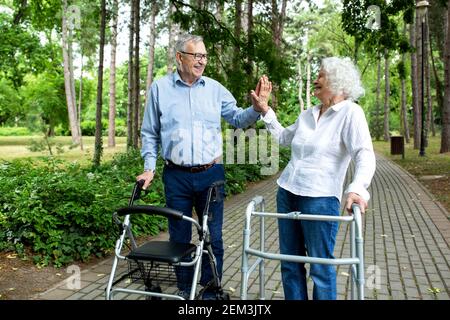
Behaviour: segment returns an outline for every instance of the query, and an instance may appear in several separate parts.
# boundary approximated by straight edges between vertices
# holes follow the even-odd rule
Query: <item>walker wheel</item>
[[[218,293],[217,296],[217,300],[230,300],[230,296],[229,293],[225,292],[221,292],[223,293]]]
[[[152,287],[147,287],[146,286],[145,291],[149,292],[162,293],[162,290],[160,286],[150,286]],[[146,300],[162,300],[162,298],[161,297],[151,296],[146,296]]]

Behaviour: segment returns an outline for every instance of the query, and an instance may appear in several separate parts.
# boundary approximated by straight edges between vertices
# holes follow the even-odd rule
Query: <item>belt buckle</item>
[[[198,173],[203,171],[202,168],[203,170],[203,166],[198,166],[200,167],[191,167],[190,170],[192,173]]]

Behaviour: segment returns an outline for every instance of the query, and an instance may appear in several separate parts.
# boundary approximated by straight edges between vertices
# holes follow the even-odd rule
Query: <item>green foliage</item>
[[[112,213],[118,208],[126,205],[132,189],[135,177],[141,171],[142,163],[138,152],[117,156],[113,161],[99,167],[95,170],[72,163],[66,163],[49,158],[37,164],[29,160],[18,160],[11,162],[5,162],[0,165],[0,250],[17,249],[30,245],[35,254],[35,262],[45,265],[51,263],[61,266],[75,260],[85,261],[92,255],[102,256],[113,248],[117,233],[116,227],[111,220]],[[155,234],[165,227],[165,222],[154,217],[139,216],[136,230],[138,234]],[[162,185],[160,180],[156,177],[149,195],[144,198],[156,206],[162,203]]]
[[[28,128],[24,127],[0,127],[0,136],[28,136],[30,135],[30,131]]]
[[[291,76],[291,58],[287,55],[283,55],[281,51],[284,50],[284,42],[281,49],[277,49],[273,41],[271,32],[269,28],[271,21],[265,13],[255,14],[254,19],[254,26],[250,42],[244,34],[238,38],[233,32],[233,17],[229,17],[220,23],[208,9],[201,9],[181,1],[172,1],[177,9],[171,17],[175,22],[179,23],[184,31],[203,36],[208,53],[208,67],[205,74],[219,81],[228,88],[236,99],[239,105],[245,105],[249,103],[249,91],[255,88],[258,78],[263,74],[269,74],[272,82],[278,85],[282,94],[284,88],[283,81]],[[254,71],[258,69],[258,75]]]
[[[403,17],[404,21],[409,21],[411,10],[414,6],[414,0],[398,0],[387,3],[383,0],[343,0],[342,22],[343,28],[349,35],[355,36],[355,41],[358,46],[364,44],[367,51],[376,53],[379,52],[383,53],[385,49],[392,50],[396,50],[400,48],[405,49],[406,38],[399,34],[397,26],[398,23],[394,17],[400,13],[404,13]],[[379,6],[380,12],[380,25],[378,30],[372,30],[366,27],[366,22],[368,21],[370,11],[366,10],[373,5]]]
[[[45,70],[47,59],[46,53],[49,49],[41,45],[38,35],[32,28],[26,28],[20,25],[14,23],[11,16],[4,13],[0,13],[0,75],[10,80],[17,89],[22,83],[24,76],[30,72],[39,72]]]
[[[14,122],[13,120],[15,115],[19,114],[23,114],[23,109],[21,105],[21,100],[16,91],[8,80],[0,78],[0,125],[9,124],[13,126]]]
[[[81,127],[83,135],[88,136],[95,136],[95,128],[96,124],[95,121],[91,120],[81,121]],[[116,136],[126,136],[126,127],[123,119],[116,119]],[[107,137],[108,133],[108,122],[106,119],[102,119],[102,135]]]
[[[31,139],[30,144],[27,149],[31,151],[32,152],[37,152],[48,151],[48,152],[49,157],[54,155],[54,147],[56,150],[57,154],[60,154],[64,152],[63,143],[57,142],[55,141],[55,137],[50,137],[47,135],[45,133],[43,138],[39,140]],[[68,147],[72,149],[77,146],[76,145],[72,145]]]
[[[66,103],[64,89],[64,80],[60,75],[44,72],[36,76],[28,75],[25,77],[26,85],[22,88],[21,92],[24,102],[24,107],[26,111],[27,126],[31,129],[37,130],[41,132],[48,132],[53,133],[56,126],[59,125],[67,126],[67,110],[65,106]]]

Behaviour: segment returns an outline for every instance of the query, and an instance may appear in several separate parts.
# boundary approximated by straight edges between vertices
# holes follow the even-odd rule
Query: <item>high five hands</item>
[[[268,102],[272,89],[272,84],[266,75],[263,75],[258,82],[256,89],[250,92],[252,101],[252,104],[255,111],[260,112],[265,115],[269,109]]]

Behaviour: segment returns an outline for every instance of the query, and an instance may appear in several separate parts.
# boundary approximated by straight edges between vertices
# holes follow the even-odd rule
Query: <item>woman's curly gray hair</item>
[[[329,57],[322,60],[321,68],[325,72],[329,87],[333,94],[339,95],[340,94],[344,95],[346,99],[349,99],[355,101],[360,97],[364,95],[365,91],[362,86],[359,71],[352,61],[348,58]]]

